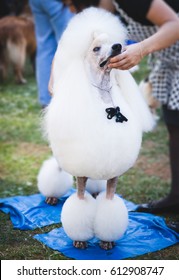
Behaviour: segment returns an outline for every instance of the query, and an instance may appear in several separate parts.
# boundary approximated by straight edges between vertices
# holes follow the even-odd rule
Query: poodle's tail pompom
[[[85,199],[79,199],[76,193],[72,195],[68,198],[64,204],[62,209],[61,218],[62,224],[67,235],[74,241],[86,241],[94,237],[94,231],[93,227],[95,214],[96,210],[96,201],[90,194],[86,192],[85,195]]]
[[[55,158],[53,157],[52,157],[45,161],[44,161],[39,171],[37,178],[37,185],[40,193],[41,193],[46,197],[52,197],[59,198],[66,194],[73,185],[73,176],[61,169],[58,164]]]
[[[101,240],[110,242],[115,241],[122,237],[126,230],[128,225],[128,211],[123,201],[119,196],[115,195],[113,199],[111,200],[106,198],[106,193],[104,192],[98,196],[96,200],[97,202],[97,207],[94,225],[95,236]]]

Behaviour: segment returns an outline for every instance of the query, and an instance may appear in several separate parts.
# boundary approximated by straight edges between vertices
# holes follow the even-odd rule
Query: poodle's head
[[[109,34],[103,33],[94,32],[93,39],[91,44],[87,52],[86,57],[86,58],[88,62],[92,67],[93,69],[97,69],[103,71],[105,71],[107,68],[108,63],[110,58],[120,54],[122,47],[122,45],[118,42],[116,42],[112,41],[108,35]]]
[[[103,67],[106,65],[109,56],[113,56],[119,53],[121,49],[120,43],[123,46],[125,42],[127,32],[123,25],[120,21],[119,18],[108,12],[102,9],[92,7],[84,10],[84,11],[74,16],[70,21],[60,40],[56,54],[56,57],[59,62],[59,66],[58,69],[64,70],[67,65],[67,67],[73,62],[78,60],[84,60],[91,52],[91,58],[95,63],[95,61]]]

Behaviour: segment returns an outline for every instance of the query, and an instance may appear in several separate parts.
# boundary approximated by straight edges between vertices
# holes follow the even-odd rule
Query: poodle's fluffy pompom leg
[[[94,234],[94,228],[93,228],[96,209],[96,201],[89,193],[85,192],[84,197],[84,199],[80,199],[77,193],[74,194],[69,197],[64,204],[64,205],[62,209],[61,218],[62,224],[66,233],[74,242],[74,246],[78,248],[84,249],[87,245],[86,241],[92,238],[93,238]]]
[[[127,228],[128,224],[128,212],[126,207],[122,199],[116,195],[114,195],[112,199],[108,199],[106,193],[100,193],[96,200],[97,202],[97,208],[96,215],[94,223],[94,228],[95,236],[99,238],[101,240],[100,245],[100,247],[106,250],[108,250],[114,247],[114,241],[118,240],[123,235]]]
[[[59,198],[66,194],[72,186],[73,184],[73,176],[61,169],[57,161],[54,157],[52,157],[47,160],[44,161],[39,171],[37,178],[37,185],[40,193],[46,197],[46,203],[53,205],[57,204],[58,202],[58,198]]]

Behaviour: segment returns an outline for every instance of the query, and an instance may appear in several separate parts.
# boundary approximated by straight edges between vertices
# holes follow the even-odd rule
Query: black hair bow
[[[112,107],[108,108],[107,107],[105,111],[107,112],[107,118],[110,119],[112,119],[115,115],[116,117],[116,122],[121,122],[121,123],[125,121],[127,122],[128,120],[124,115],[120,113],[120,108],[117,106],[116,108]]]

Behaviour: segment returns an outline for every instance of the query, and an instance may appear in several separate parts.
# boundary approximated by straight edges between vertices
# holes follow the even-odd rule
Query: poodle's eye
[[[100,47],[96,47],[92,50],[95,52],[98,52],[100,49]]]

